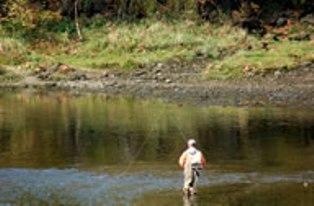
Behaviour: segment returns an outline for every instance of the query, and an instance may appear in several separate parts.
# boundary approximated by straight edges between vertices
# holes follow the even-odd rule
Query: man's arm
[[[183,152],[179,159],[178,164],[179,162],[180,167],[182,167],[183,168],[185,164],[186,160],[186,152]]]
[[[206,160],[202,152],[201,155],[201,164],[203,168],[206,164]]]

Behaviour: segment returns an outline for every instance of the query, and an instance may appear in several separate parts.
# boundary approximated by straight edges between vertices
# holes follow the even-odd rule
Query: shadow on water
[[[168,191],[149,193],[134,201],[134,205],[141,206],[147,205],[156,206],[165,206],[169,205],[178,206],[191,206],[214,205],[227,205],[234,206],[238,205],[245,206],[288,206],[312,206],[314,202],[314,189],[313,185],[306,188],[301,185],[303,184],[289,183],[274,183],[272,184],[235,184],[201,188],[198,195],[190,197],[184,196],[179,192],[175,191]]]
[[[216,200],[208,197],[218,198],[222,195],[212,195],[212,188],[232,188],[241,188],[229,202],[216,203],[220,205],[241,205],[241,201],[251,203],[250,194],[267,194],[272,185],[278,187],[278,191],[290,190],[294,191],[302,181],[313,182],[314,158],[314,114],[312,109],[270,108],[199,107],[186,105],[167,104],[160,101],[138,101],[131,98],[123,98],[89,94],[77,96],[62,92],[48,93],[33,92],[9,93],[0,92],[0,203],[8,202],[15,203],[35,202],[35,204],[69,204],[122,205],[129,204],[136,199],[135,204],[142,205],[141,201],[153,201],[148,192],[153,192],[160,203],[172,199],[171,205],[175,205],[175,200],[182,204],[182,197],[178,191],[181,186],[181,173],[176,166],[178,157],[184,148],[186,138],[191,137],[196,139],[209,162],[208,169],[203,176],[201,192],[197,200],[198,205]],[[313,200],[306,198],[305,205]],[[289,197],[294,195],[277,194]],[[144,193],[148,195],[138,199]]]

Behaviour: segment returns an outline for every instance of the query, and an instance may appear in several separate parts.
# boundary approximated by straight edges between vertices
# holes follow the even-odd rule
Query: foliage
[[[79,0],[79,12],[90,17],[96,14],[104,14],[105,16],[116,17],[125,19],[146,17],[150,16],[167,15],[177,16],[183,13],[189,13],[197,11],[201,16],[203,12],[210,12],[214,10],[228,11],[238,9],[243,5],[254,4],[261,8],[269,7],[279,4],[288,7],[302,6],[308,4],[310,4],[311,0],[265,0],[230,0],[226,1],[218,0],[139,0]],[[39,24],[44,21],[50,21],[59,18],[59,11],[61,15],[73,18],[74,16],[74,4],[75,0],[64,0],[60,1],[56,0],[0,0],[0,14],[5,14],[18,20],[24,25],[32,27]]]
[[[60,20],[60,16],[57,12],[53,12],[48,10],[41,9],[39,6],[35,5],[31,5],[28,0],[15,0],[13,1],[8,1],[7,4],[8,12],[6,18],[26,28],[34,28],[38,26],[47,22]]]

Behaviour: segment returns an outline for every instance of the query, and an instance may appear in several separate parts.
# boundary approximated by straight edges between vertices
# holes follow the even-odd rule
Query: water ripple
[[[171,175],[164,176],[160,176],[146,172],[135,173],[117,176],[106,174],[97,174],[90,172],[81,171],[76,169],[64,169],[66,170],[52,169],[39,170],[33,169],[0,169],[0,203],[11,204],[17,204],[22,202],[39,203],[73,204],[86,205],[115,205],[119,204],[128,205],[135,198],[146,192],[157,190],[177,189],[181,187],[182,179],[181,173],[172,171]],[[201,185],[211,186],[240,183],[266,183],[289,182],[303,182],[314,183],[314,171],[306,171],[308,172],[297,173],[286,175],[274,175],[255,173],[207,173],[202,176]]]

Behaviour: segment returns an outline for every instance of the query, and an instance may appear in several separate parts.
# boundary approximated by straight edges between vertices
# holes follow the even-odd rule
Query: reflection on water
[[[173,165],[184,147],[186,137],[193,137],[197,139],[209,162],[214,167],[242,167],[254,169],[261,169],[282,168],[291,170],[314,169],[314,115],[313,110],[279,109],[269,108],[228,108],[214,107],[204,108],[166,104],[156,101],[136,101],[125,98],[111,98],[104,96],[89,95],[78,97],[73,97],[66,93],[56,93],[48,95],[21,93],[13,95],[3,93],[0,99],[0,167],[55,167],[128,165],[131,161],[143,165]]]
[[[165,190],[178,191],[181,186],[181,172],[177,167],[177,159],[184,148],[186,138],[193,137],[197,140],[209,163],[202,180],[203,186],[238,184],[272,184],[276,182],[302,182],[306,177],[309,182],[313,182],[314,158],[314,114],[312,109],[268,108],[198,107],[163,103],[159,101],[139,101],[129,98],[114,98],[103,95],[91,95],[75,96],[61,92],[45,94],[25,92],[12,94],[2,92],[0,98],[0,202],[25,202],[34,201],[39,204],[43,203],[103,204],[106,200],[106,205],[130,202],[133,199],[148,191]],[[173,203],[179,199],[180,204],[184,203],[181,195],[169,195]],[[210,201],[200,195],[196,201],[198,204]],[[235,203],[247,200],[240,198],[225,204]],[[247,189],[239,191],[242,195]],[[204,189],[203,195],[208,190]],[[164,198],[164,193],[160,198]]]

